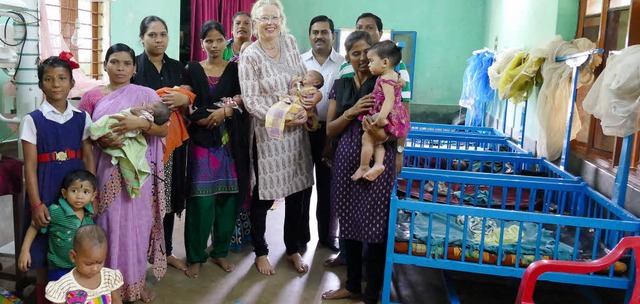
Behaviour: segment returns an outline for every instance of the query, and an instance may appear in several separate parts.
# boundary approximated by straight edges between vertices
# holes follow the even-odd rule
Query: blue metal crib
[[[622,237],[640,235],[640,223],[637,218],[579,180],[537,177],[404,167],[399,176],[391,197],[387,253],[383,291],[383,303],[390,303],[391,276],[394,263],[415,265],[434,268],[509,277],[521,277],[527,265],[537,260],[547,259],[577,261],[597,259],[615,246]],[[541,279],[557,282],[631,290],[635,273],[633,257],[626,263],[619,263],[602,273],[581,275],[559,273],[547,274]],[[404,181],[404,189],[398,186]]]

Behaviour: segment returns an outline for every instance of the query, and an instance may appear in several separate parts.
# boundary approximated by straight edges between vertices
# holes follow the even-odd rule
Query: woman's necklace
[[[261,48],[265,53],[265,54],[271,58],[276,58],[279,56],[280,52],[279,42],[276,46],[270,46],[272,47],[267,46],[264,44],[259,40],[258,41]]]
[[[111,93],[116,90],[116,88],[112,88],[114,87],[110,84],[107,84],[105,87],[105,92],[107,95]]]

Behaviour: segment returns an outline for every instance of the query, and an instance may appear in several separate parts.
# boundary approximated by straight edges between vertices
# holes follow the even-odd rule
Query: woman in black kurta
[[[189,188],[186,209],[185,238],[189,266],[185,273],[188,277],[197,278],[201,264],[211,257],[224,271],[231,272],[235,266],[226,260],[237,213],[237,207],[241,198],[246,198],[249,192],[249,116],[246,111],[216,105],[223,98],[229,98],[240,94],[237,63],[225,61],[221,56],[225,45],[224,30],[221,24],[215,21],[207,21],[202,26],[200,37],[204,49],[207,53],[207,59],[200,62],[188,62],[185,83],[191,86],[196,95],[188,129],[191,140],[187,173],[189,184]],[[208,254],[204,251],[213,225],[213,250]]]
[[[145,51],[136,57],[136,70],[132,82],[155,90],[165,87],[172,87],[181,85],[184,80],[185,68],[179,61],[172,59],[165,54],[168,40],[166,23],[160,18],[156,16],[147,16],[140,23],[140,38],[144,47]],[[175,216],[181,214],[185,207],[187,153],[186,152],[187,142],[185,141],[181,146],[177,147],[169,157],[164,169],[167,182],[165,184],[166,212],[163,222],[165,237],[165,245],[168,264],[180,270],[186,270],[186,264],[172,255],[172,240]],[[183,94],[172,91],[161,98],[174,111],[186,112],[189,105],[189,99]]]

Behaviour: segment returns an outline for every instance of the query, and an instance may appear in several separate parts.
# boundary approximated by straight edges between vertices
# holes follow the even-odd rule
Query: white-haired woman
[[[283,139],[273,139],[268,136],[265,126],[267,110],[278,101],[279,96],[286,95],[292,77],[304,75],[306,71],[293,36],[287,34],[285,17],[282,5],[279,0],[257,0],[251,11],[254,23],[254,34],[259,38],[243,52],[239,65],[239,76],[245,107],[252,116],[254,130],[253,134],[252,158],[256,178],[250,215],[256,268],[261,274],[272,275],[275,271],[268,258],[268,247],[264,236],[266,228],[266,214],[275,199],[285,196],[285,210],[284,239],[288,258],[299,273],[308,272],[308,265],[304,262],[300,253],[300,220],[302,216],[302,202],[313,183],[311,155],[308,134],[303,125],[307,117],[299,116],[286,124]]]

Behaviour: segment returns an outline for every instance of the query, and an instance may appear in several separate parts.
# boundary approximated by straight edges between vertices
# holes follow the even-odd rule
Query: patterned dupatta
[[[164,246],[164,235],[162,221],[165,211],[163,155],[164,145],[164,138],[145,135],[148,146],[146,157],[151,169],[151,177],[141,187],[141,195],[128,202],[123,201],[117,202],[113,194],[114,188],[118,191],[126,191],[123,185],[114,185],[112,176],[119,168],[111,163],[111,156],[105,153],[99,148],[94,147],[94,156],[96,160],[96,172],[100,184],[99,203],[96,212],[97,217],[106,212],[113,203],[151,204],[152,214],[152,229],[150,233],[151,237],[148,250],[148,260],[153,266],[154,276],[159,279],[163,277],[166,272],[166,252]],[[113,115],[127,108],[141,106],[146,103],[159,101],[160,97],[151,89],[133,84],[129,84],[111,93],[99,101],[95,107],[92,118],[95,121],[106,115]],[[123,236],[128,233],[136,233],[129,231],[116,231]],[[135,220],[135,215],[131,215]]]

